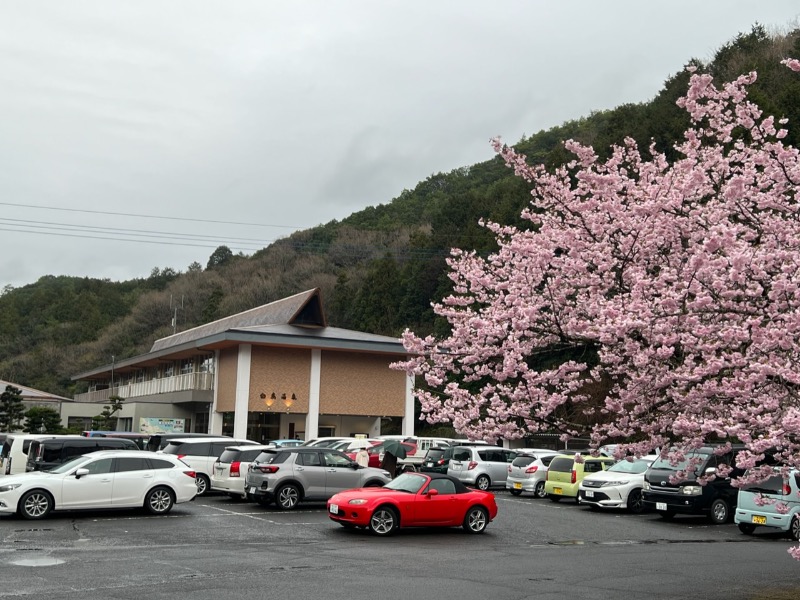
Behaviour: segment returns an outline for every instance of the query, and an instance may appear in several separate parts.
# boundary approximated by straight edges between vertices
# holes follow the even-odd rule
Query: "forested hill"
[[[320,287],[331,325],[396,336],[407,326],[418,333],[435,332],[444,325],[434,319],[429,305],[448,291],[445,260],[451,247],[459,247],[485,253],[494,249],[493,238],[477,223],[481,217],[504,223],[519,223],[519,214],[530,198],[527,186],[497,159],[434,175],[387,203],[360,211],[343,220],[296,233],[249,256],[234,255],[225,247],[217,248],[205,267],[196,263],[186,268],[155,268],[149,278],[120,282],[83,278],[44,276],[32,285],[5,289],[0,297],[0,375],[2,379],[70,397],[76,390],[70,376],[87,369],[148,351],[154,340],[172,333],[173,302],[182,298],[183,308],[177,312],[177,329],[182,330],[312,288]],[[670,76],[657,96],[649,103],[629,104],[594,113],[520,140],[516,145],[532,161],[555,167],[569,158],[561,143],[569,137],[594,146],[601,155],[628,135],[645,147],[653,140],[658,149],[669,153],[688,124],[686,116],[674,103],[687,89],[688,75],[684,71]],[[720,48],[708,65],[693,59],[697,67],[712,74],[718,82],[728,80],[755,69],[760,75],[750,95],[767,113],[790,118],[788,144],[800,145],[800,78],[778,63],[782,57],[800,57],[800,30],[770,36],[759,25]]]

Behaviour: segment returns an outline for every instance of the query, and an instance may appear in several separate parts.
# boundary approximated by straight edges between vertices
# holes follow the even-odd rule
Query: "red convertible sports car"
[[[375,534],[384,536],[394,533],[399,527],[446,527],[461,526],[469,533],[482,533],[490,521],[497,516],[497,507],[494,495],[489,492],[467,488],[459,481],[444,474],[430,473],[409,473],[399,475],[383,487],[362,488],[343,491],[331,497],[327,504],[329,517],[346,528],[365,527]]]

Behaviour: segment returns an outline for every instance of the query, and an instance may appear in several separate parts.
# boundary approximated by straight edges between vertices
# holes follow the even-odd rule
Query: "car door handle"
[[[144,473],[143,478],[152,478],[153,476],[153,474],[145,474]]]
[[[300,471],[304,471],[304,467],[299,466],[295,468],[297,469],[295,470]]]
[[[336,469],[334,468],[329,468],[327,472],[331,473],[335,473],[336,471]]]

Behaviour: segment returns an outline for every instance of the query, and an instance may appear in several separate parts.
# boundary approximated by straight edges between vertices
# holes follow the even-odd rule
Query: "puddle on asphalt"
[[[65,563],[65,560],[47,557],[41,557],[37,558],[31,558],[9,561],[12,565],[23,566],[38,567],[59,565]]]

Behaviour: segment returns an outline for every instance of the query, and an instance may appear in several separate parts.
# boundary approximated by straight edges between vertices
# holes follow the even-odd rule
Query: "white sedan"
[[[656,458],[653,454],[636,459],[630,460],[624,459],[614,464],[606,470],[588,475],[583,479],[579,487],[578,501],[593,508],[627,508],[630,512],[638,513],[643,511],[642,489],[644,480],[644,473]]]
[[[0,479],[0,513],[17,513],[24,519],[42,519],[54,510],[71,510],[143,507],[153,514],[167,514],[175,504],[193,500],[197,493],[195,474],[187,465],[174,456],[141,451],[114,450],[93,452],[73,459],[47,471],[38,471],[7,476]]]

